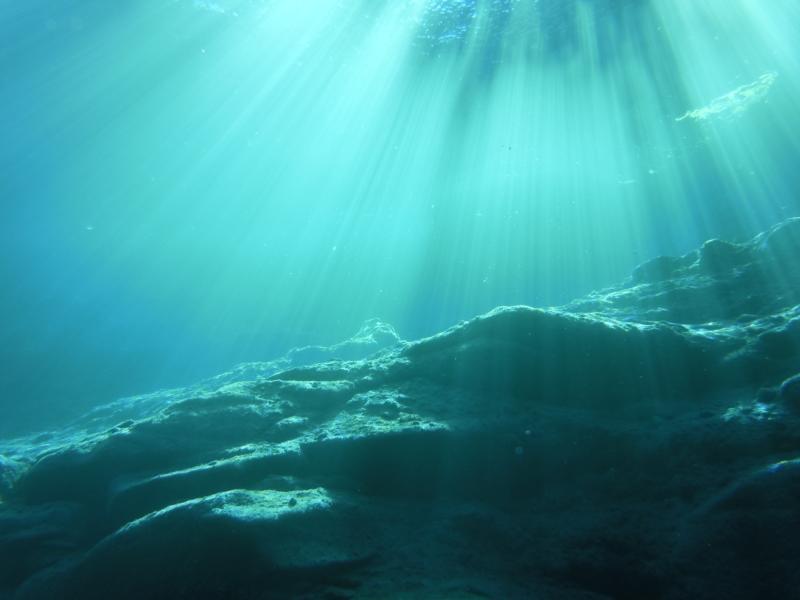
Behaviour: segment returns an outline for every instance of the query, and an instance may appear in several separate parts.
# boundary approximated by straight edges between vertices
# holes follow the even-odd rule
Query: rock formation
[[[789,597],[800,588],[800,303],[800,219],[792,219],[742,245],[713,240],[683,258],[662,257],[638,267],[627,282],[558,308],[502,307],[426,339],[405,343],[385,324],[373,320],[353,340],[331,348],[305,348],[272,363],[253,363],[190,387],[112,403],[62,430],[0,443],[0,598],[531,598],[716,598]]]

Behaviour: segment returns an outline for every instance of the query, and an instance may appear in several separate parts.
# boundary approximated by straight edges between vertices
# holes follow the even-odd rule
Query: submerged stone
[[[779,389],[781,400],[794,410],[800,410],[800,374],[799,374],[785,380],[781,385]]]
[[[387,325],[373,321],[346,344],[298,350],[276,363],[253,363],[192,387],[108,405],[63,430],[0,445],[0,598],[190,598],[417,597],[587,598],[788,597],[796,590],[800,516],[796,460],[800,452],[800,270],[796,266],[800,221],[795,218],[743,244],[714,240],[684,257],[656,259],[638,268],[629,281],[558,308],[502,307],[424,339],[403,343]],[[767,546],[771,547],[755,553],[751,541]]]

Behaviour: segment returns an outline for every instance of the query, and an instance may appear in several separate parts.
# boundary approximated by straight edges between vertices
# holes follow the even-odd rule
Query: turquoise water
[[[60,420],[120,396],[191,383],[245,361],[270,359],[297,345],[332,343],[350,336],[366,318],[380,317],[407,339],[428,335],[502,304],[554,305],[621,280],[640,262],[658,255],[684,253],[712,237],[741,240],[799,213],[798,30],[800,7],[794,0],[529,0],[352,0],[142,0],[136,1],[6,0],[0,4],[0,172],[3,328],[0,332],[0,431],[11,434]]]
[[[800,584],[800,124],[800,3],[795,0],[0,0],[0,600],[531,600],[746,600],[796,597]]]

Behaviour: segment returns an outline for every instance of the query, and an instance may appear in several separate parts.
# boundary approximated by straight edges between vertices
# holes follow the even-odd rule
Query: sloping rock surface
[[[353,339],[329,348],[304,348],[271,363],[250,363],[190,388],[171,390],[108,404],[62,430],[0,443],[0,598],[530,598],[713,598],[792,597],[800,585],[800,360],[800,220],[794,218],[741,245],[714,240],[684,257],[656,259],[639,267],[627,282],[556,309],[505,306],[426,339],[406,343],[386,324],[371,320]]]

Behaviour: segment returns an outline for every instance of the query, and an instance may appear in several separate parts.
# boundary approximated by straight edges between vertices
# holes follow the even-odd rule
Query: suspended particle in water
[[[689,119],[700,121],[711,119],[724,119],[739,115],[756,102],[764,99],[779,75],[775,72],[767,72],[748,84],[742,85],[714,99],[705,106],[690,110],[674,120],[679,121]]]

